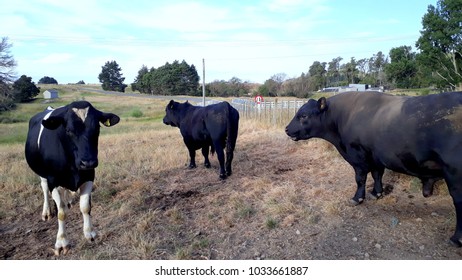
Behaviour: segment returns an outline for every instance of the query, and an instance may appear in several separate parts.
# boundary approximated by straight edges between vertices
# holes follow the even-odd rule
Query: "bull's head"
[[[319,137],[323,129],[323,125],[321,121],[321,115],[328,110],[327,102],[326,98],[322,97],[318,101],[311,99],[299,109],[295,116],[287,126],[285,130],[287,135],[294,141],[302,140],[306,140],[315,137]]]
[[[78,101],[57,109],[51,114],[49,118],[43,120],[42,125],[46,128],[52,130],[56,130],[68,155],[73,157],[77,169],[82,170],[88,170],[96,168],[98,164],[98,141],[100,129],[100,123],[108,127],[115,125],[121,120],[116,114],[102,112],[94,108],[89,102],[83,101]]]
[[[163,123],[167,125],[170,125],[174,127],[179,127],[180,120],[179,117],[179,107],[181,104],[173,100],[172,99],[166,107],[165,111],[166,115],[163,119]]]

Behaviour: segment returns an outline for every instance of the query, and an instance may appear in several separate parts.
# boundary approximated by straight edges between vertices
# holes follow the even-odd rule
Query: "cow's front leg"
[[[374,187],[372,191],[371,192],[372,197],[376,199],[382,198],[383,188],[382,180],[384,172],[384,168],[378,168],[374,170],[371,173],[374,180]]]
[[[52,197],[56,204],[58,209],[57,213],[58,221],[58,231],[55,246],[54,252],[56,256],[60,256],[61,250],[65,254],[69,251],[69,242],[67,238],[66,230],[65,226],[66,212],[67,208],[63,200],[62,200],[59,188],[54,188],[52,192]]]
[[[434,183],[439,180],[437,179],[429,178],[425,179],[422,179],[421,177],[422,187],[422,193],[424,197],[428,197],[433,195]]]
[[[450,240],[454,246],[458,247],[462,247],[462,197],[456,198],[453,197],[454,207],[455,205],[456,217],[456,227],[454,235],[450,238]]]
[[[357,185],[357,190],[354,196],[351,200],[352,205],[357,205],[363,202],[365,198],[366,190],[366,184],[367,174],[368,172],[363,170],[362,168],[355,168],[355,178]]]
[[[80,186],[80,209],[83,216],[83,232],[86,239],[90,241],[94,241],[96,234],[93,230],[91,220],[91,194],[93,186],[93,182],[89,181],[90,182],[86,182]]]
[[[41,179],[41,185],[43,193],[44,199],[42,214],[42,220],[45,221],[46,221],[51,218],[51,212],[49,200],[49,190],[48,183],[47,179],[40,177]]]
[[[195,157],[196,152],[194,148],[188,147],[189,154],[190,158],[190,162],[189,167],[190,169],[195,168],[196,168]]]
[[[203,147],[202,148],[202,152],[204,159],[204,165],[206,168],[210,168],[211,166],[208,155],[209,155],[209,146],[205,146]]]

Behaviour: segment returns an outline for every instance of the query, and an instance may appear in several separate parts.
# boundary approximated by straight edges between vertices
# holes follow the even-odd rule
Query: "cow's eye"
[[[302,114],[301,116],[300,114],[300,119],[306,119],[308,116],[306,114]]]

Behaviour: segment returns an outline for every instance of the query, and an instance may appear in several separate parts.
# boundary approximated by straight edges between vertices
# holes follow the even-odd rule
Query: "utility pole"
[[[206,103],[205,102],[205,59],[203,59],[203,72],[202,85],[203,101],[203,105],[205,108]]]

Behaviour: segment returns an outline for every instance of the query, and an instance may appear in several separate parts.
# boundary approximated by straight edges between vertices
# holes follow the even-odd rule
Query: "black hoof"
[[[190,164],[189,167],[189,169],[193,169],[196,168],[196,165],[194,165]]]
[[[228,176],[224,174],[220,174],[220,176],[219,176],[221,180],[225,180],[227,177]]]
[[[449,243],[453,246],[458,248],[462,247],[462,242],[458,239],[454,238],[456,237],[452,237],[451,236],[450,241]]]
[[[211,168],[211,164],[210,163],[206,163],[203,165],[207,168]]]
[[[433,195],[433,192],[431,191],[425,191],[424,189],[423,194],[423,195],[426,199],[427,198]]]
[[[377,200],[383,197],[383,194],[381,193],[375,193],[371,192],[370,194],[369,192],[369,198],[375,200]]]
[[[231,171],[227,171],[226,174],[227,176],[231,176],[232,174],[232,172]]]
[[[349,202],[352,206],[356,206],[360,204],[365,200],[361,198],[357,200],[354,198],[353,198],[349,200]]]

